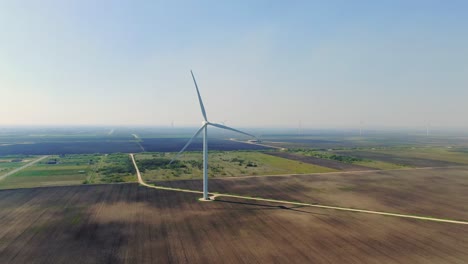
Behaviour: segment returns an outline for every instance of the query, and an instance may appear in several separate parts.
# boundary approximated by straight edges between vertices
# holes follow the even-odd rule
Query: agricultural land
[[[0,191],[0,222],[4,228],[0,232],[0,263],[55,262],[79,263],[170,262],[243,263],[260,262],[323,263],[465,263],[468,259],[468,236],[468,225],[461,225],[366,214],[221,197],[212,202],[198,202],[199,194],[158,190],[131,184],[57,187]],[[467,220],[468,202],[465,192],[468,179],[466,169],[428,169],[424,170],[409,170],[404,173],[392,171],[369,172],[362,174],[351,172],[292,176],[254,177],[215,179],[210,182],[212,191],[285,199],[321,204],[328,204],[429,216]],[[161,185],[200,190],[200,180],[182,180],[178,181],[157,182]]]

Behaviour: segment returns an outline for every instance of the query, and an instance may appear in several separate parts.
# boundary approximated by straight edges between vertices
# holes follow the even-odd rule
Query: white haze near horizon
[[[130,125],[163,126],[195,126],[201,123],[202,118],[189,70],[194,70],[210,120],[238,127],[299,127],[307,128],[364,126],[373,127],[425,127],[429,122],[432,128],[455,127],[468,128],[468,19],[465,13],[468,5],[463,2],[402,1],[352,1],[332,1],[327,4],[298,1],[293,4],[280,1],[187,2],[173,1],[47,1],[1,1],[0,9],[0,125]]]

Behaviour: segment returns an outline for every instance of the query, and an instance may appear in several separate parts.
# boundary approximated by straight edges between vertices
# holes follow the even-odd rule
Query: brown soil
[[[155,190],[133,184],[38,188],[0,191],[0,263],[259,263],[466,263],[468,259],[468,226],[429,222],[305,207],[289,206],[221,197],[215,202],[199,202],[197,194]],[[371,172],[360,175],[355,174],[231,179],[209,181],[213,190],[313,202],[332,202],[339,205],[354,205],[361,208],[402,210],[410,212],[418,208],[424,213],[434,209],[434,215],[468,219],[466,190],[468,181],[467,171],[424,171],[416,173]],[[195,189],[200,188],[200,181],[177,181],[164,184]]]

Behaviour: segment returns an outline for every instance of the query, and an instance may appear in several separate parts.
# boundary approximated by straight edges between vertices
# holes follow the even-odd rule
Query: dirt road
[[[35,164],[35,163],[39,162],[44,159],[48,157],[49,156],[43,156],[29,163],[28,163],[21,167],[15,169],[1,176],[0,177],[0,181],[13,174],[30,166]]]
[[[261,201],[273,203],[277,203],[293,205],[312,207],[326,209],[331,209],[340,211],[344,211],[362,213],[379,215],[396,217],[413,219],[445,223],[458,224],[468,225],[468,221],[461,221],[457,220],[445,219],[423,216],[409,215],[389,212],[385,212],[351,208],[333,206],[314,204],[305,203],[292,201],[287,201],[254,197],[226,194],[213,193],[209,193],[212,200],[214,200],[218,197],[228,197],[241,199],[248,200]],[[133,154],[129,154],[135,167],[139,183],[144,186],[151,188],[163,190],[175,191],[202,194],[202,192],[198,191],[183,189],[151,185],[144,182],[142,178]]]
[[[279,147],[270,145],[262,144],[253,142],[249,142],[233,139],[231,139],[229,140],[233,141],[241,143],[254,145],[270,148],[277,149],[283,151],[287,150],[285,149],[287,148]]]

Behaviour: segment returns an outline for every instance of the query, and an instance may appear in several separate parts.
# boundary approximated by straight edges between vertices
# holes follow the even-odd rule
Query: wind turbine
[[[359,135],[362,136],[362,132],[363,122],[361,119],[360,124],[359,131]]]
[[[207,118],[206,112],[200,94],[197,83],[194,76],[193,72],[191,70],[191,75],[196,89],[199,102],[201,110],[203,117],[202,125],[194,135],[190,139],[175,157],[171,160],[170,164],[180,156],[191,143],[195,137],[197,137],[203,130],[203,196],[202,201],[209,201],[208,192],[208,126],[212,126],[223,129],[229,130],[255,138],[257,138],[254,135],[223,125],[215,123],[209,122]]]

